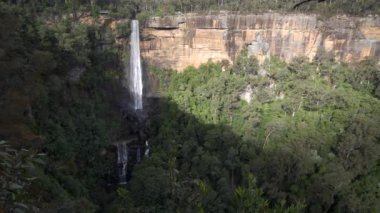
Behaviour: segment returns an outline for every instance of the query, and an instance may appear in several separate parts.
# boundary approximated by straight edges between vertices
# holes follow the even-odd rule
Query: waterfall
[[[136,20],[132,20],[131,25],[132,33],[131,31],[130,46],[130,69],[128,73],[125,67],[125,74],[127,75],[128,83],[128,88],[132,98],[133,108],[135,111],[143,109],[143,88],[142,73],[140,56],[139,35],[139,22]],[[119,184],[127,184],[128,164],[128,146],[126,142],[121,143],[117,143],[118,160],[117,162],[118,166]],[[138,148],[136,157],[136,161],[139,162],[141,159],[140,148]]]
[[[136,160],[138,164],[141,160],[141,152],[140,147],[138,147],[136,153]]]
[[[147,141],[145,141],[145,151],[144,155],[147,156],[149,156],[150,149],[149,148],[149,142]]]
[[[118,143],[117,145],[118,157],[118,161],[117,161],[119,168],[119,183],[122,184],[126,184],[127,182],[127,174],[128,156],[128,148],[126,143],[125,142],[123,143]]]
[[[143,107],[143,90],[142,73],[140,57],[139,34],[139,24],[138,20],[132,20],[131,27],[132,31],[131,35],[131,39],[130,43],[131,47],[130,61],[129,84],[129,90],[132,95],[133,99],[133,108],[136,110],[141,110]]]

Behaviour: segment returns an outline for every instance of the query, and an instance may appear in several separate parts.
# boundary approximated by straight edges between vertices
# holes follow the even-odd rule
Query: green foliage
[[[207,13],[221,11],[237,11],[245,13],[254,13],[270,11],[289,12],[301,12],[316,13],[320,14],[324,17],[328,17],[335,14],[344,14],[359,15],[376,14],[380,13],[380,3],[376,0],[358,0],[354,1],[348,0],[317,0],[307,1],[295,8],[294,7],[303,0],[276,0],[272,1],[254,0],[242,0],[238,1],[232,0],[209,0],[205,1],[201,0],[111,0],[92,1],[74,0],[67,1],[23,1],[14,3],[21,7],[26,8],[29,13],[43,15],[44,17],[61,16],[65,14],[69,14],[72,21],[77,21],[80,17],[89,13],[96,18],[101,10],[106,10],[109,15],[116,18],[136,18],[140,19],[147,16],[158,16],[173,15],[178,12],[185,13],[194,12]]]
[[[0,141],[0,166],[1,170],[0,175],[0,200],[1,208],[5,208],[5,210],[14,211],[35,211],[36,208],[29,202],[32,200],[33,195],[28,193],[28,188],[37,177],[30,176],[30,173],[38,166],[42,166],[46,163],[40,158],[43,154],[37,154],[31,151],[24,149],[18,150],[13,148],[8,144],[4,141]]]
[[[179,210],[183,206],[200,211],[209,212],[227,210],[233,212],[301,212],[305,211],[319,212],[328,210],[350,212],[377,211],[378,207],[375,200],[379,199],[379,194],[369,188],[375,185],[372,178],[378,177],[380,150],[378,140],[380,133],[377,128],[380,124],[379,100],[375,94],[373,85],[377,83],[377,75],[378,65],[370,60],[353,65],[339,64],[326,57],[311,63],[302,58],[297,58],[288,64],[275,58],[265,63],[262,67],[268,75],[260,76],[253,74],[247,75],[223,71],[220,64],[207,63],[197,69],[190,67],[181,74],[166,70],[151,69],[161,82],[161,93],[168,98],[160,101],[159,111],[155,113],[153,127],[151,134],[154,147],[154,165],[158,165],[168,172],[172,170],[177,172],[172,180],[174,185],[180,186],[176,190],[167,192],[165,201],[154,199],[149,202],[159,202],[161,207]],[[249,85],[252,89],[250,104],[241,99],[241,95]],[[177,195],[182,192],[198,195],[198,199],[185,200]],[[353,75],[356,71],[364,74],[367,84],[360,84]],[[257,185],[253,184],[252,176],[246,180],[245,175],[250,173],[255,174]],[[241,57],[239,65],[251,63],[247,57]],[[198,187],[192,188],[182,183],[196,181]],[[143,175],[135,175],[133,179],[143,179]],[[178,203],[174,207],[166,203]],[[151,160],[146,164],[153,164]]]
[[[124,22],[122,23],[118,23],[116,27],[117,33],[117,37],[120,38],[128,38],[130,35],[131,31],[130,27],[130,23],[128,22]]]
[[[247,188],[239,187],[235,190],[235,192],[234,196],[236,208],[236,212],[261,212],[268,211],[268,201],[262,198],[263,194],[262,190],[258,189],[256,185],[256,182],[252,174],[249,174],[247,180]]]
[[[198,0],[144,0],[137,3],[134,1],[128,1],[128,5],[132,5],[142,11],[148,11],[154,15],[166,15],[171,14],[175,11],[180,11],[184,13],[189,12],[204,12],[226,10],[244,12],[261,12],[270,10],[275,11],[284,11],[286,12],[291,11],[316,12],[326,16],[339,13],[358,14],[379,13],[380,4],[377,0],[358,1],[342,0],[320,1],[308,1],[305,3],[294,9],[294,6],[298,3],[303,1],[299,0],[266,1],[258,0],[242,0],[238,1],[232,0],[210,0],[206,1]]]
[[[244,48],[237,57],[231,69],[232,71],[233,72],[239,74],[247,74],[256,75],[258,71],[259,68],[257,59],[253,56],[248,56],[248,49],[246,48]]]
[[[353,71],[349,77],[348,82],[356,89],[364,91],[370,93],[375,93],[375,89],[377,88],[380,83],[380,65],[374,60],[368,59],[356,65],[354,72]]]
[[[113,162],[115,157],[109,142],[115,140],[119,135],[121,121],[117,105],[121,91],[120,79],[122,68],[119,54],[115,49],[99,47],[99,43],[108,43],[107,31],[101,27],[83,25],[64,19],[51,23],[48,27],[40,22],[38,17],[30,14],[28,9],[0,3],[0,28],[5,30],[0,33],[1,71],[1,77],[5,80],[0,83],[0,101],[4,106],[0,114],[0,135],[12,144],[27,144],[36,150],[46,153],[46,161],[50,164],[41,165],[26,174],[24,170],[30,170],[29,160],[24,152],[6,148],[4,156],[8,166],[4,171],[9,178],[5,176],[1,185],[8,188],[3,190],[2,199],[8,209],[16,208],[15,203],[27,203],[48,211],[65,210],[71,212],[81,206],[85,212],[94,212],[98,207],[94,203],[100,204],[99,200],[103,199],[104,195],[96,191],[104,190],[105,178],[111,174]],[[32,182],[26,179],[30,176],[38,178]]]

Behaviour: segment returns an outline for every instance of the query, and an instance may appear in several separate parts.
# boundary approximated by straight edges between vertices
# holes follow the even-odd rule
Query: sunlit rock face
[[[235,15],[231,14],[205,15],[188,14],[180,16],[172,16],[160,18],[152,18],[146,22],[142,32],[141,51],[144,59],[158,66],[180,70],[190,65],[197,66],[210,60],[215,61],[228,60],[232,62],[242,47],[247,46],[249,54],[257,57],[260,62],[273,55],[278,56],[288,61],[297,56],[305,56],[312,60],[317,54],[328,53],[334,56],[337,60],[350,62],[359,61],[368,56],[373,56],[380,60],[380,16],[359,17],[337,16],[322,21],[315,15],[266,13],[257,15]]]

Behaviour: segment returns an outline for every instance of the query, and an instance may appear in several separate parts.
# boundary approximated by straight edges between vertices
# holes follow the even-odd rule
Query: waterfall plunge
[[[131,27],[132,30],[131,35],[130,44],[131,48],[130,50],[131,54],[130,55],[130,69],[128,73],[128,85],[129,91],[133,100],[133,107],[135,111],[143,109],[143,88],[142,73],[140,56],[139,35],[139,22],[136,20],[132,20]],[[127,184],[128,158],[128,146],[125,142],[123,143],[118,143],[117,146],[118,159],[119,171],[118,170],[119,178],[119,184]],[[141,160],[140,152],[140,148],[138,148],[137,153],[138,153],[136,157],[138,162]]]
[[[119,166],[119,183],[122,184],[126,184],[127,182],[127,174],[128,156],[128,148],[126,143],[121,143],[117,144],[118,157],[118,161],[117,162]]]
[[[143,108],[143,88],[142,73],[140,57],[139,34],[139,24],[138,20],[132,20],[131,26],[132,30],[131,37],[131,50],[130,61],[129,84],[129,90],[132,95],[133,99],[133,108],[136,110],[142,110]]]

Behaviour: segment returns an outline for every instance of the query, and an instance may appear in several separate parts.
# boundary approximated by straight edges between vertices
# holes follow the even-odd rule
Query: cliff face
[[[261,62],[271,55],[276,55],[288,61],[297,56],[305,56],[312,60],[319,53],[331,53],[337,60],[350,62],[359,61],[370,55],[380,60],[380,16],[360,18],[343,16],[333,17],[324,21],[318,20],[316,15],[293,14],[285,15],[274,13],[267,13],[258,15],[233,15],[229,14],[209,15],[193,15],[173,16],[161,18],[151,18],[146,24],[142,32],[141,51],[143,58],[158,66],[182,70],[190,65],[197,66],[209,60],[216,61],[225,59],[232,62],[242,47],[247,46],[250,54],[256,56]]]

